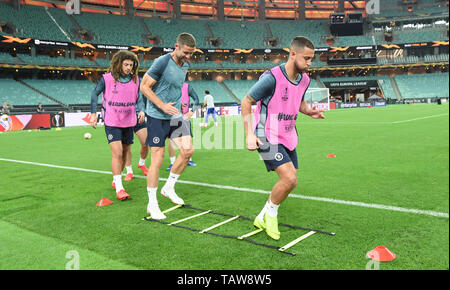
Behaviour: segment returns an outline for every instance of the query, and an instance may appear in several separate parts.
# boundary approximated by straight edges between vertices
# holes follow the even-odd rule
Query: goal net
[[[311,107],[315,105],[318,109],[330,110],[329,99],[329,89],[327,88],[308,88],[307,92],[305,94],[304,99]]]

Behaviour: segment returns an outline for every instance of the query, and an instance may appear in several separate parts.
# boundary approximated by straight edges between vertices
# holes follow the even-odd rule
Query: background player
[[[217,119],[215,110],[214,99],[213,97],[207,89],[205,92],[204,102],[203,106],[206,107],[205,118],[204,123],[202,127],[205,128],[207,128],[208,124],[208,119],[209,115],[212,115],[214,122],[216,127],[218,127]]]
[[[143,174],[147,176],[148,169],[145,164],[148,153],[148,146],[146,145],[147,131],[147,124],[145,120],[145,113],[142,107],[142,111],[136,112],[137,116],[137,122],[133,129],[134,133],[138,136],[139,141],[141,145],[140,150],[140,159],[138,163],[137,167],[142,170]],[[124,179],[126,181],[130,181],[133,179],[132,160],[132,154],[130,149],[127,154],[126,159],[125,166],[127,173]],[[140,98],[144,98],[143,97],[140,93]]]
[[[199,105],[199,100],[198,96],[192,86],[188,83],[184,83],[182,89],[182,113],[185,117],[185,119],[190,119],[196,110]],[[168,148],[170,163],[169,167],[165,170],[170,170],[174,163],[176,159],[176,150],[175,145],[171,140],[168,144]],[[197,166],[192,160],[192,156],[187,165],[193,167]],[[192,98],[194,102],[192,110],[193,111],[189,111],[190,102],[190,98]],[[192,123],[191,126],[191,137],[192,135]]]

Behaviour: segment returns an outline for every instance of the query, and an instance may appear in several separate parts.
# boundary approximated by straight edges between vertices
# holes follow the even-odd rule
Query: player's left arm
[[[138,120],[139,124],[142,124],[145,120],[145,101],[146,99],[143,95],[140,90],[140,88],[138,88],[138,97],[136,105],[136,112],[138,112]]]
[[[326,111],[322,109],[317,109],[316,106],[313,106],[312,108],[308,105],[306,101],[303,100],[300,106],[300,112],[311,117],[311,118],[318,119],[324,119],[325,117],[322,113]]]

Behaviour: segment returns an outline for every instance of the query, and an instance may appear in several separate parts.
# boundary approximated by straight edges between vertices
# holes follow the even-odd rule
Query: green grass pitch
[[[145,179],[137,166],[139,147],[137,137],[133,146],[133,168],[136,178],[123,184],[133,199],[121,202],[115,199],[110,171],[111,153],[102,127],[95,129],[87,127],[0,133],[0,269],[65,269],[73,264],[73,253],[78,254],[79,269],[143,269],[266,270],[347,269],[364,270],[369,261],[365,254],[381,244],[396,254],[396,260],[379,264],[381,270],[412,269],[449,269],[449,105],[418,105],[397,105],[380,108],[345,109],[326,112],[326,120],[315,120],[302,115],[297,122],[299,137],[298,155],[299,161],[298,186],[279,208],[279,222],[337,233],[333,236],[315,234],[290,248],[296,255],[290,256],[269,248],[257,246],[245,241],[224,238],[142,220],[146,215],[147,196]],[[193,158],[198,167],[187,167],[176,186],[177,192],[187,203],[199,208],[254,218],[262,208],[277,177],[275,173],[268,173],[257,152],[250,152],[245,149],[240,117],[220,118],[220,127],[201,129],[198,120],[193,120],[195,151]],[[299,237],[308,231],[280,227],[282,238],[278,241],[271,240],[264,232],[252,237],[257,242],[282,246]],[[253,231],[252,222],[239,219],[212,230],[225,235],[240,235]],[[208,214],[181,224],[202,230],[228,218]],[[184,208],[167,213],[167,221],[171,222],[199,212]],[[157,195],[162,210],[172,207],[172,202]],[[95,205],[102,198],[110,198],[114,203],[103,208]],[[160,178],[167,178],[168,152],[160,174]],[[88,131],[93,138],[87,141],[82,136]],[[326,158],[329,153],[335,154],[336,158]]]

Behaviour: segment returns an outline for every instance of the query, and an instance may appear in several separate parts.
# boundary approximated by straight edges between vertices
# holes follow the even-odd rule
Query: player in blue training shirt
[[[163,162],[165,150],[165,138],[170,138],[179,149],[180,153],[173,165],[167,182],[161,189],[161,194],[170,198],[173,203],[184,204],[183,200],[176,194],[174,187],[178,178],[185,168],[194,151],[191,134],[190,122],[183,119],[181,105],[182,88],[189,66],[188,61],[194,52],[196,45],[195,39],[190,33],[181,33],[177,38],[174,51],[165,55],[158,57],[144,76],[140,88],[142,93],[147,99],[147,105],[145,111],[147,118],[147,145],[150,146],[151,162],[147,176],[147,189],[149,200],[146,211],[155,219],[164,219],[165,215],[160,211],[156,197],[159,178],[159,171]]]

